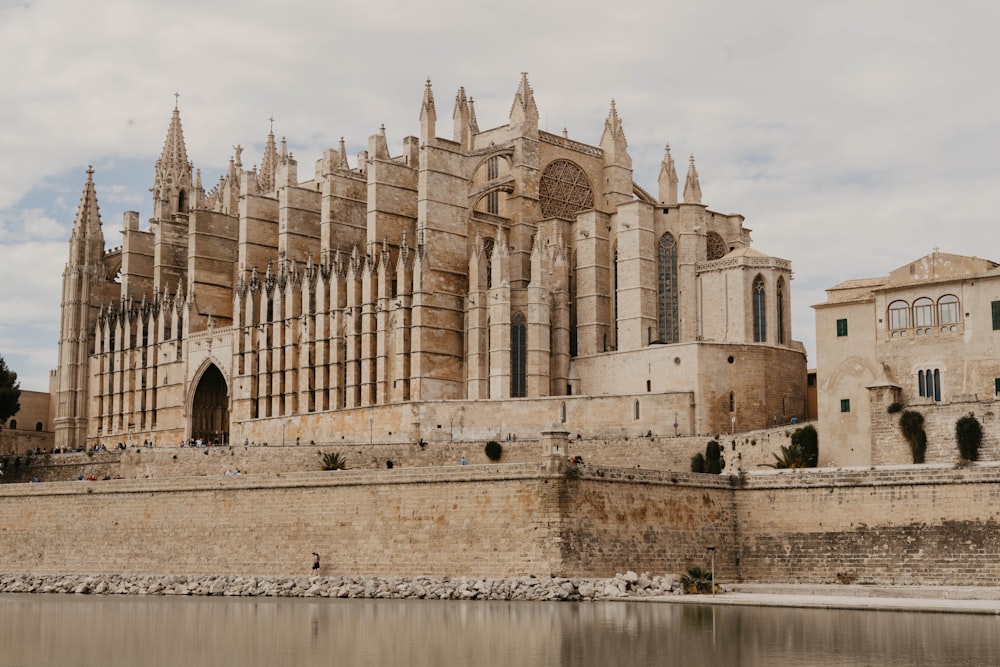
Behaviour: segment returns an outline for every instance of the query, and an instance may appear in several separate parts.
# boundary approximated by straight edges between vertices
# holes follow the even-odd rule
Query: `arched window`
[[[922,297],[915,300],[912,307],[914,326],[919,327],[932,326],[934,323],[934,303],[930,298]]]
[[[43,423],[41,422],[37,422],[35,426],[35,431],[40,432],[43,430]]]
[[[517,313],[512,320],[511,329],[511,397],[526,397],[526,321],[523,313]]]
[[[957,297],[953,295],[945,295],[940,298],[937,303],[938,311],[938,322],[943,325],[948,324],[955,324],[959,322],[959,301]]]
[[[665,343],[676,343],[679,339],[678,312],[677,261],[677,247],[673,236],[669,232],[663,234],[658,243],[657,252],[658,321],[659,331],[659,340]]]
[[[889,329],[905,329],[910,327],[909,310],[909,304],[905,301],[899,300],[891,303],[888,310],[889,318]]]
[[[187,202],[186,201],[186,192],[183,190],[181,190],[178,195],[178,213],[186,213]]]
[[[783,277],[778,279],[776,296],[777,300],[777,332],[778,344],[785,344],[785,317],[784,300],[785,285]]]
[[[634,419],[639,421],[640,417],[640,405],[638,400],[634,400]]]
[[[753,328],[754,342],[767,342],[766,301],[765,282],[762,276],[758,274],[754,279],[752,289],[753,313]]]
[[[709,231],[706,236],[707,246],[707,260],[709,261],[721,258],[727,254],[728,249],[722,236],[715,232]]]
[[[13,430],[17,430],[17,421],[13,419],[11,419],[9,424],[9,428]]]

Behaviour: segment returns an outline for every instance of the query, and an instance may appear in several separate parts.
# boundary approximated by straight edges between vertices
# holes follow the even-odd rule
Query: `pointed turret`
[[[384,124],[381,125],[378,133],[369,137],[369,153],[374,159],[381,160],[389,160],[390,156],[389,152]]]
[[[699,182],[697,170],[695,164],[695,159],[692,153],[690,157],[689,166],[684,191],[684,203],[702,204],[702,194]]]
[[[273,131],[273,117],[271,120],[271,129],[267,137],[263,156],[258,177],[258,184],[261,192],[271,192],[275,190],[275,185],[276,171],[278,163],[278,154]]]
[[[102,262],[104,250],[104,241],[99,209],[93,177],[94,171],[92,167],[88,167],[86,173],[87,177],[75,217],[71,237],[69,264],[77,266],[85,266]]]
[[[678,203],[678,178],[674,161],[671,155],[669,143],[665,148],[665,155],[661,164],[661,168],[658,180],[658,193],[661,204],[674,205]]]
[[[420,138],[423,143],[433,140],[436,136],[436,113],[431,85],[431,80],[428,78],[425,85],[425,89],[421,107],[420,118],[421,134]]]
[[[336,167],[340,169],[349,170],[349,164],[347,159],[345,138],[341,135],[339,142],[339,155]]]
[[[606,120],[600,144],[606,164],[613,164],[631,169],[632,163],[627,150],[627,142],[622,123],[617,111],[615,102],[612,98],[609,112]]]
[[[474,105],[474,99],[470,96],[468,100],[469,116],[469,127],[472,135],[478,134],[480,132],[476,115]]]
[[[526,72],[522,72],[520,81],[509,116],[509,122],[512,128],[516,126],[524,126],[524,130],[537,132],[539,116],[532,89],[528,81]],[[522,130],[522,134],[527,133]]]
[[[166,219],[176,213],[187,213],[192,182],[192,166],[188,159],[180,117],[179,108],[175,105],[161,155],[156,164],[153,191],[153,218],[158,219]]]
[[[469,148],[470,130],[469,106],[464,87],[460,87],[456,95],[455,104],[453,113],[454,131],[454,141],[458,143],[464,148]]]

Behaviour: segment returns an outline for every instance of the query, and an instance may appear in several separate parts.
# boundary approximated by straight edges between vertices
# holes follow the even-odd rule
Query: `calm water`
[[[528,603],[423,601],[0,595],[0,667],[111,666],[313,667],[318,665],[476,667],[602,666],[795,666],[882,665],[975,666],[1000,664],[1000,619],[991,616],[699,606],[650,603]]]

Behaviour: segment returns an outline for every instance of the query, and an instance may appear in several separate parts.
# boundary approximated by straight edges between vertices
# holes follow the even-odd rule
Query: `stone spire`
[[[271,192],[275,190],[275,177],[278,160],[277,148],[275,142],[275,136],[273,132],[273,117],[270,119],[271,127],[267,137],[258,177],[258,184],[261,192]]]
[[[631,168],[631,160],[627,150],[627,142],[622,123],[617,111],[615,102],[612,98],[600,143],[604,156],[606,164],[616,164]]]
[[[679,182],[674,161],[670,152],[670,147],[668,143],[665,148],[665,155],[661,165],[658,181],[659,199],[662,204],[671,205],[677,204],[678,200],[678,186]]]
[[[697,170],[695,164],[695,159],[692,153],[690,157],[689,167],[684,190],[684,203],[702,204],[702,194],[699,182]]]
[[[88,167],[86,180],[76,214],[71,235],[69,264],[76,266],[86,266],[101,263],[103,259],[104,247],[104,241],[99,209],[93,177],[94,171],[92,167]]]
[[[420,115],[421,135],[421,141],[426,142],[436,137],[436,113],[433,94],[431,86],[431,80],[428,78],[426,82]]]
[[[187,213],[189,198],[192,185],[192,166],[188,159],[181,123],[179,109],[175,104],[161,155],[156,164],[153,191],[153,218],[158,219],[166,219],[175,213]]]
[[[345,138],[342,135],[339,140],[339,157],[336,166],[341,169],[349,170],[349,163],[347,159]]]
[[[532,89],[528,81],[526,72],[522,72],[520,82],[510,111],[509,120],[511,126],[525,125],[527,129],[537,131],[539,116]]]
[[[480,132],[476,115],[474,105],[474,99],[470,96],[468,100],[469,116],[469,125],[471,133],[474,135]]]
[[[454,141],[458,143],[464,148],[468,149],[470,141],[470,129],[469,106],[464,87],[460,87],[457,92],[455,102],[453,114],[454,130]]]

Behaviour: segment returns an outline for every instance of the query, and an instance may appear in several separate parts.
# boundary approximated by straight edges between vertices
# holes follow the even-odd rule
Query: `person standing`
[[[315,572],[320,569],[320,558],[319,553],[313,552],[313,559],[312,570]]]

